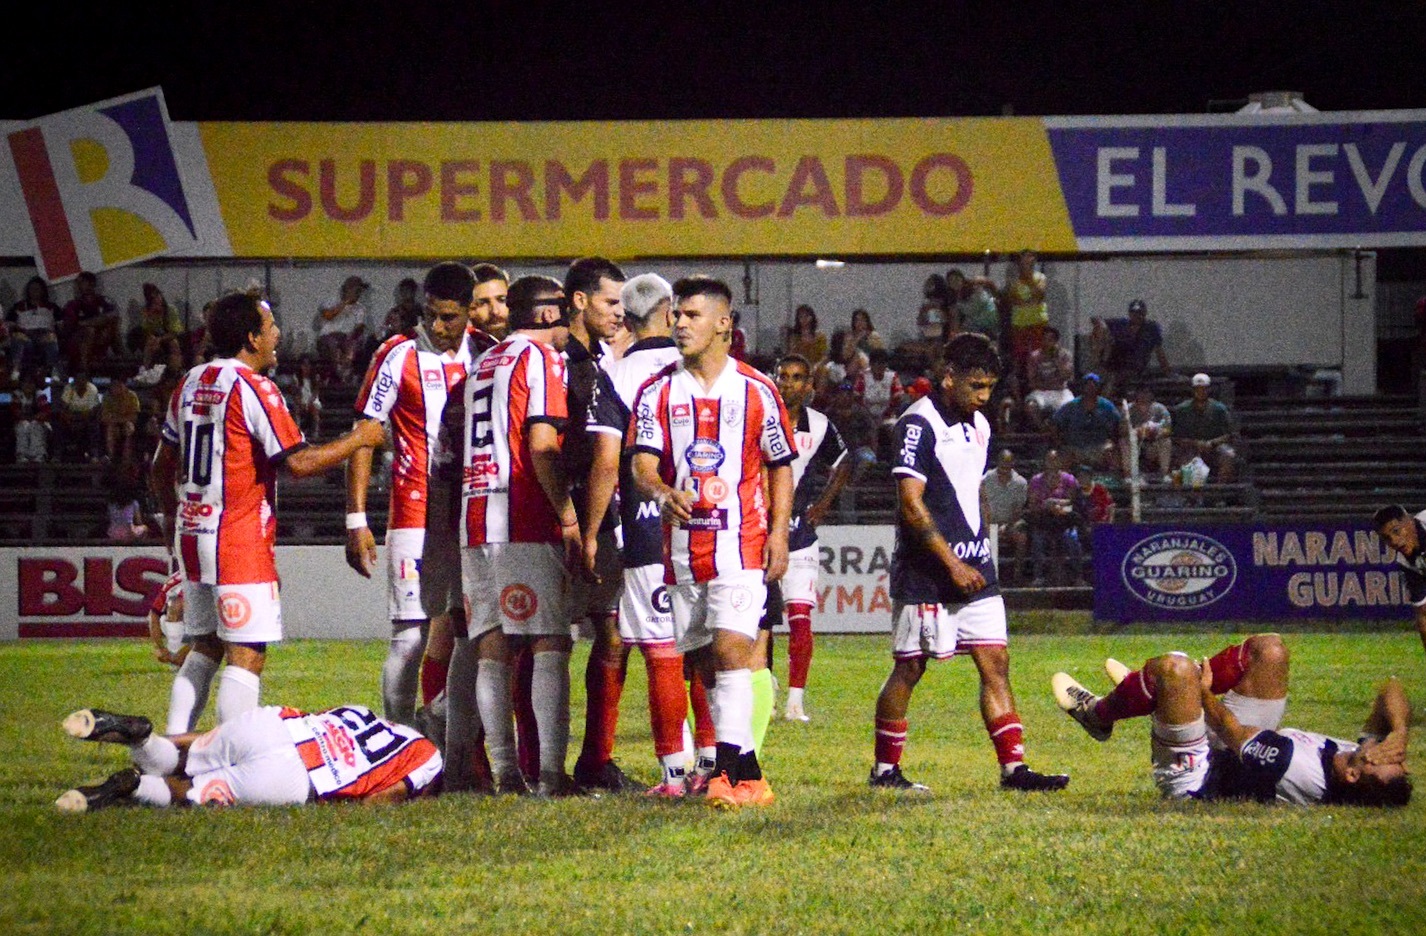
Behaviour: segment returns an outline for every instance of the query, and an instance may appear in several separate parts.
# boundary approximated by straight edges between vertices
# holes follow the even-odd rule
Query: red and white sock
[[[1095,717],[1105,724],[1128,718],[1147,715],[1154,711],[1156,703],[1156,686],[1153,679],[1141,670],[1136,670],[1127,675],[1111,692],[1098,702],[1094,710]]]
[[[1246,641],[1226,648],[1209,659],[1208,663],[1213,675],[1211,690],[1214,694],[1221,695],[1236,687],[1242,678],[1249,662],[1249,651]]]
[[[898,765],[905,747],[908,733],[908,722],[904,719],[888,719],[876,718],[875,723],[875,758],[877,774],[885,773]]]
[[[788,648],[789,668],[789,687],[802,690],[806,686],[813,654],[814,642],[811,617],[812,605],[804,602],[791,602],[786,605],[787,620],[790,632]]]
[[[1024,762],[1023,726],[1017,713],[1011,711],[986,723],[986,728],[996,752],[998,762],[1004,772],[1008,772]]]

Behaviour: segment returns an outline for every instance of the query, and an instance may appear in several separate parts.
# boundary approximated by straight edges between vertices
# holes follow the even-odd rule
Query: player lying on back
[[[1354,742],[1280,726],[1288,700],[1289,654],[1279,635],[1260,633],[1199,663],[1178,652],[1149,659],[1138,672],[1109,659],[1104,667],[1117,685],[1106,697],[1095,696],[1064,672],[1053,675],[1052,686],[1057,703],[1096,740],[1107,741],[1117,720],[1151,715],[1151,756],[1155,782],[1166,798],[1243,799],[1304,805],[1335,804],[1401,806],[1408,802],[1413,788],[1405,765],[1411,708],[1397,679],[1388,679],[1377,694],[1359,740]]]
[[[119,805],[144,805],[158,807],[205,805],[287,805],[344,800],[371,803],[397,802],[441,791],[443,759],[433,743],[414,730],[379,718],[363,705],[346,705],[310,715],[288,707],[268,706],[247,711],[204,734],[161,735],[154,733],[149,719],[86,708],[73,713],[62,723],[67,733],[81,740],[127,745],[134,764],[97,785],[77,787],[62,794],[54,804],[62,812],[82,812]]]

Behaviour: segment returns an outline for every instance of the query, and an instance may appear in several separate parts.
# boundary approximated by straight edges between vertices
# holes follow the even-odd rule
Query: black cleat
[[[141,773],[135,768],[131,767],[113,774],[101,784],[75,788],[64,793],[55,802],[56,808],[62,812],[80,813],[130,803],[132,795],[138,789]]]
[[[883,773],[877,774],[874,767],[868,781],[870,786],[875,789],[888,789],[903,793],[919,794],[926,795],[931,793],[930,788],[923,784],[911,781],[902,774],[898,765]]]
[[[1011,774],[1001,776],[1001,788],[1030,792],[1039,791],[1056,791],[1064,789],[1069,784],[1070,776],[1063,774],[1041,774],[1034,771],[1024,764],[1020,764]]]
[[[610,759],[597,769],[589,770],[581,763],[576,763],[573,778],[575,784],[587,790],[595,790],[618,794],[642,792],[643,788],[629,779],[614,761]]]
[[[599,793],[583,786],[566,774],[562,773],[543,773],[533,794],[538,799],[553,799],[573,797],[582,797],[599,798]]]
[[[149,737],[154,727],[147,717],[117,714],[97,709],[83,709],[74,712],[65,718],[63,726],[67,733],[80,740],[131,745],[141,743]]]
[[[495,789],[496,794],[502,796],[523,796],[528,795],[532,792],[523,775],[517,768],[496,780]]]
[[[1060,672],[1052,676],[1052,690],[1057,704],[1093,738],[1100,742],[1106,741],[1112,736],[1113,724],[1101,721],[1094,713],[1096,704],[1102,699],[1085,688],[1066,673]]]

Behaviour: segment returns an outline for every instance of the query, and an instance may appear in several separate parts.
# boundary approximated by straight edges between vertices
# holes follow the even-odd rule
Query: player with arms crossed
[[[568,571],[580,561],[579,527],[562,466],[560,435],[568,415],[561,350],[568,337],[568,307],[560,283],[548,277],[528,276],[516,280],[508,289],[511,335],[477,359],[463,389],[462,474],[461,483],[462,585],[468,611],[467,635],[457,638],[448,684],[447,756],[453,789],[462,789],[477,708],[498,789],[519,793],[527,787],[516,762],[509,660],[522,644],[533,651],[532,699],[538,728],[540,759],[539,794],[565,795],[574,789],[563,768],[569,740],[569,657],[571,645],[565,607]]]
[[[988,402],[1002,370],[999,355],[985,336],[965,332],[947,343],[940,392],[919,399],[903,415],[895,427],[895,467],[899,505],[890,589],[893,606],[893,667],[876,701],[875,762],[869,781],[872,787],[923,793],[929,788],[906,779],[898,768],[907,735],[907,714],[910,698],[930,659],[947,659],[957,654],[969,654],[980,675],[980,712],[1000,763],[1002,788],[1030,791],[1060,790],[1068,784],[1069,776],[1037,774],[1024,763],[1022,726],[1010,686],[1006,614],[980,508],[980,483],[986,464],[991,427],[981,411]]]
[[[676,642],[709,688],[716,739],[716,764],[705,795],[712,806],[725,809],[772,804],[774,797],[753,751],[751,657],[766,596],[766,581],[777,581],[786,571],[792,495],[791,464],[796,455],[787,413],[772,381],[729,355],[732,295],[725,282],[697,275],[675,283],[675,339],[683,360],[657,373],[638,392],[626,444],[633,449],[633,475],[641,494],[658,502],[664,524],[665,582],[671,592]],[[769,494],[764,496],[764,470]]]
[[[809,721],[804,709],[804,694],[813,653],[812,612],[815,605],[820,558],[816,530],[851,478],[852,466],[840,434],[824,414],[806,405],[814,389],[809,361],[799,355],[788,355],[776,364],[777,383],[796,434],[797,459],[792,464],[794,492],[789,544],[789,567],[780,585],[789,629],[789,691],[784,715],[787,720]]]
[[[449,261],[434,266],[425,277],[423,314],[411,338],[401,333],[385,341],[375,354],[354,404],[359,418],[374,419],[389,427],[394,453],[386,543],[387,551],[388,609],[392,635],[380,678],[385,718],[414,726],[416,695],[428,619],[420,600],[430,475],[441,417],[450,390],[465,377],[471,360],[467,332],[474,280],[469,268]],[[366,499],[371,475],[372,449],[361,449],[349,460],[347,475],[347,564],[369,579],[377,561],[376,545],[366,518]]]
[[[1403,806],[1413,792],[1405,764],[1411,708],[1398,680],[1388,679],[1379,692],[1357,743],[1297,729],[1279,727],[1286,709],[1289,677],[1289,652],[1278,634],[1258,634],[1199,663],[1179,652],[1151,658],[1137,672],[1110,658],[1103,665],[1116,686],[1106,697],[1096,696],[1064,672],[1052,676],[1055,701],[1097,741],[1108,741],[1117,720],[1151,715],[1151,756],[1155,783],[1166,798],[1247,799],[1268,803]]]
[[[346,436],[318,446],[307,446],[276,385],[262,374],[276,365],[280,332],[266,303],[244,293],[226,295],[215,304],[208,332],[215,359],[190,370],[172,396],[152,470],[152,487],[165,515],[176,519],[173,547],[184,572],[185,637],[191,638],[192,650],[180,666],[171,693],[168,727],[191,731],[203,707],[220,660],[226,660],[216,700],[220,723],[257,706],[267,643],[281,641],[282,627],[275,556],[276,519],[273,502],[278,468],[297,478],[314,475],[340,464],[359,448],[380,444],[384,431],[376,420],[361,420]]]
[[[1373,526],[1388,546],[1396,552],[1396,565],[1402,569],[1408,600],[1414,609],[1414,620],[1424,647],[1426,649],[1426,510],[1412,517],[1403,506],[1393,505],[1379,509],[1373,516]]]
[[[362,705],[349,705],[311,714],[285,707],[270,706],[252,709],[204,734],[157,735],[148,719],[87,708],[73,713],[62,723],[67,733],[81,740],[127,745],[134,766],[115,773],[98,785],[77,787],[61,795],[55,805],[62,812],[85,812],[128,803],[158,807],[204,805],[297,805],[313,802],[391,803],[440,792],[443,762],[432,742],[410,729],[381,719]]]

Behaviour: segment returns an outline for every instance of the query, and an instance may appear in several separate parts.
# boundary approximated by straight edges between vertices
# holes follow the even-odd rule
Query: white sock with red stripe
[[[260,676],[238,666],[228,665],[223,668],[219,681],[217,697],[217,717],[220,725],[258,707],[260,695]]]
[[[531,698],[538,728],[541,775],[563,774],[569,745],[570,727],[569,701],[570,697],[569,651],[545,651],[533,653],[534,667],[531,690]]]
[[[131,758],[135,766],[144,774],[163,776],[174,774],[178,768],[180,753],[175,743],[165,736],[154,733],[140,743],[130,747]]]
[[[220,663],[197,651],[190,651],[175,676],[170,696],[170,702],[165,733],[172,735],[188,733],[193,730],[208,700],[211,684]]]
[[[498,781],[518,770],[513,723],[513,706],[509,667],[501,660],[481,659],[478,665],[476,696],[480,719],[485,731],[486,745],[493,775]]]

